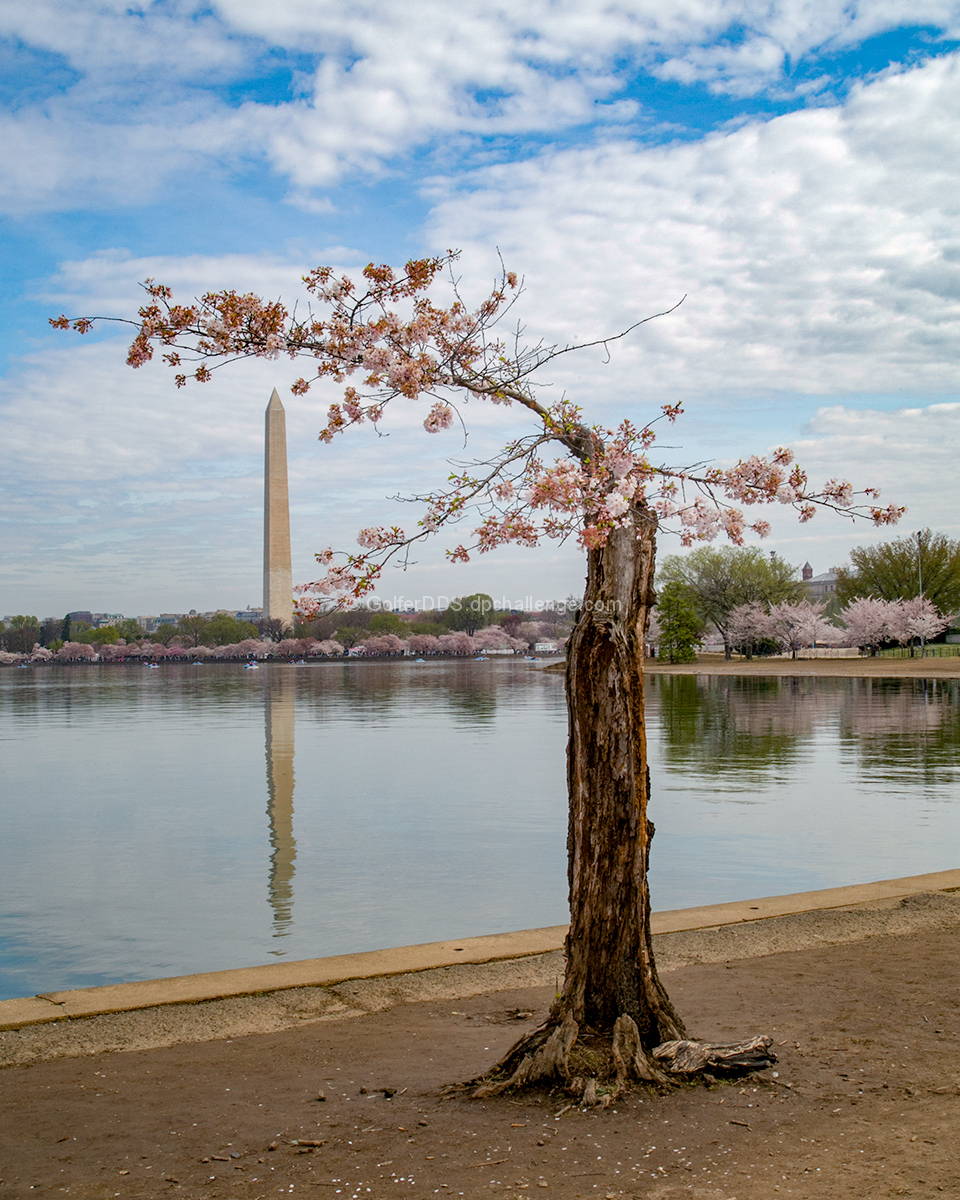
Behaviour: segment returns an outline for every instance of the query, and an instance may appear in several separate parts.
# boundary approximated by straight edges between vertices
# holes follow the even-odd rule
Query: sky
[[[326,446],[316,441],[332,392],[289,393],[300,368],[286,361],[234,365],[207,385],[177,390],[165,367],[126,368],[123,329],[106,324],[86,338],[49,329],[51,315],[134,316],[145,278],[161,279],[183,298],[228,285],[294,301],[304,272],[323,262],[345,270],[458,248],[464,292],[481,299],[502,260],[525,279],[519,311],[531,340],[583,341],[616,331],[685,297],[680,308],[610,349],[563,360],[549,380],[599,423],[648,420],[664,402],[682,400],[686,414],[660,441],[663,461],[727,463],[788,444],[814,480],[840,475],[908,508],[900,533],[927,526],[960,537],[960,404],[960,3],[941,0],[515,0],[358,0],[348,5],[316,0],[124,3],[119,0],[0,0],[0,615],[89,609],[133,615],[260,604],[263,410],[275,385],[287,408],[294,574],[302,582],[320,574],[312,555],[327,546],[352,550],[359,527],[411,519],[409,497],[523,428],[522,413],[470,405],[467,444],[456,430],[429,438],[416,407],[398,414],[381,437],[361,429]],[[459,567],[446,564],[441,541],[379,587],[382,600],[423,603],[483,589],[515,606],[579,593],[585,572],[576,547],[507,548]],[[851,547],[893,536],[825,513],[803,527],[780,509],[766,547],[819,572],[844,561]],[[660,555],[680,549],[664,535]]]

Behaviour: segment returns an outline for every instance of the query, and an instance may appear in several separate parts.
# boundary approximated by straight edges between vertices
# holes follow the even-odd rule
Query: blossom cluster
[[[253,357],[309,360],[311,370],[292,385],[298,396],[323,379],[343,386],[342,399],[330,405],[319,438],[327,443],[349,428],[366,423],[378,426],[396,400],[430,404],[422,424],[436,435],[453,427],[461,405],[477,400],[524,406],[532,416],[533,434],[509,444],[491,461],[450,477],[446,486],[421,498],[425,510],[415,532],[378,528],[360,531],[360,551],[335,564],[329,550],[317,556],[326,576],[300,590],[302,595],[357,597],[369,592],[386,563],[420,539],[472,516],[475,521],[469,536],[447,552],[455,562],[511,542],[533,547],[542,539],[576,537],[587,551],[601,550],[614,530],[635,528],[640,536],[656,524],[675,530],[685,546],[723,535],[739,545],[749,530],[762,537],[770,530],[765,519],[748,520],[743,509],[762,504],[789,505],[804,523],[821,507],[870,518],[876,525],[895,524],[903,509],[877,506],[875,489],[856,494],[848,481],[833,479],[814,489],[788,449],[746,458],[731,466],[681,470],[653,461],[656,420],[676,421],[682,406],[666,405],[642,427],[626,420],[614,429],[587,425],[579,408],[565,399],[548,405],[540,399],[538,371],[578,346],[521,345],[519,329],[508,343],[497,330],[520,292],[517,276],[504,270],[489,294],[475,308],[466,305],[451,274],[452,301],[444,306],[434,298],[441,273],[451,271],[457,253],[409,261],[401,270],[371,263],[355,279],[321,266],[303,277],[313,307],[302,317],[279,302],[229,290],[207,293],[190,304],[175,303],[167,286],[147,279],[148,302],[140,308],[127,361],[136,368],[148,362],[159,345],[179,384],[210,379],[212,364]],[[86,333],[92,319],[59,317],[52,324]],[[587,344],[607,346],[610,338]]]

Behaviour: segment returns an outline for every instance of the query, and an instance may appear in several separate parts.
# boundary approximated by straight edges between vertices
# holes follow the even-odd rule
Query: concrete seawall
[[[328,988],[351,981],[379,980],[453,968],[551,958],[547,974],[555,973],[567,926],[552,927],[215,972],[57,992],[0,1001],[0,1030],[15,1030],[34,1025],[177,1005],[189,1005],[303,989]],[[776,928],[767,923],[760,943],[756,937],[739,938],[741,943],[754,946],[754,953],[771,953],[794,945],[781,919],[840,910],[894,910],[905,897],[960,893],[959,869],[864,884],[654,913],[652,923],[661,967],[669,970],[671,935],[715,934],[759,922],[777,922]],[[719,939],[712,937],[687,938],[689,962],[715,958],[708,947]],[[814,940],[846,940],[842,927],[833,922],[823,938]],[[869,922],[858,921],[856,936],[869,936]],[[721,940],[729,947],[729,936]]]

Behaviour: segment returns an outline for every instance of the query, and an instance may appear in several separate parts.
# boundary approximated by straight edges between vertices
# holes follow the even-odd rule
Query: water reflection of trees
[[[648,706],[650,718],[659,719],[663,759],[668,769],[715,777],[730,775],[744,782],[758,782],[758,778],[791,766],[796,760],[801,741],[810,735],[822,713],[822,698],[801,679],[716,676],[661,675],[648,680]]]
[[[648,679],[648,712],[651,722],[659,725],[663,759],[668,770],[693,772],[716,779],[727,775],[749,785],[794,765],[803,747],[819,729],[835,729],[843,746],[857,757],[858,768],[869,775],[913,787],[942,786],[960,777],[960,681],[797,677],[659,676]]]
[[[529,695],[531,686],[548,691],[555,697],[562,692],[562,678],[536,670],[515,661],[480,663],[447,660],[435,663],[387,662],[350,662],[327,664],[301,672],[297,679],[305,700],[317,716],[331,716],[341,720],[349,716],[368,722],[395,716],[398,710],[427,711],[436,708],[470,726],[485,725],[493,722],[501,705]]]
[[[873,780],[900,786],[938,788],[957,781],[960,776],[960,683],[953,680],[919,679],[851,679],[841,714],[840,733],[845,747],[856,754],[859,768]]]

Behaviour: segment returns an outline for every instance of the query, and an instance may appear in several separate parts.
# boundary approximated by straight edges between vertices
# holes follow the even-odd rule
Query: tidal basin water
[[[517,661],[417,662],[281,664],[246,672],[240,665],[24,669],[0,671],[0,997],[348,952],[561,923],[566,919],[565,715],[562,676]],[[666,909],[955,868],[960,848],[960,682],[709,676],[649,677],[647,705],[654,823],[651,880],[653,908]]]

